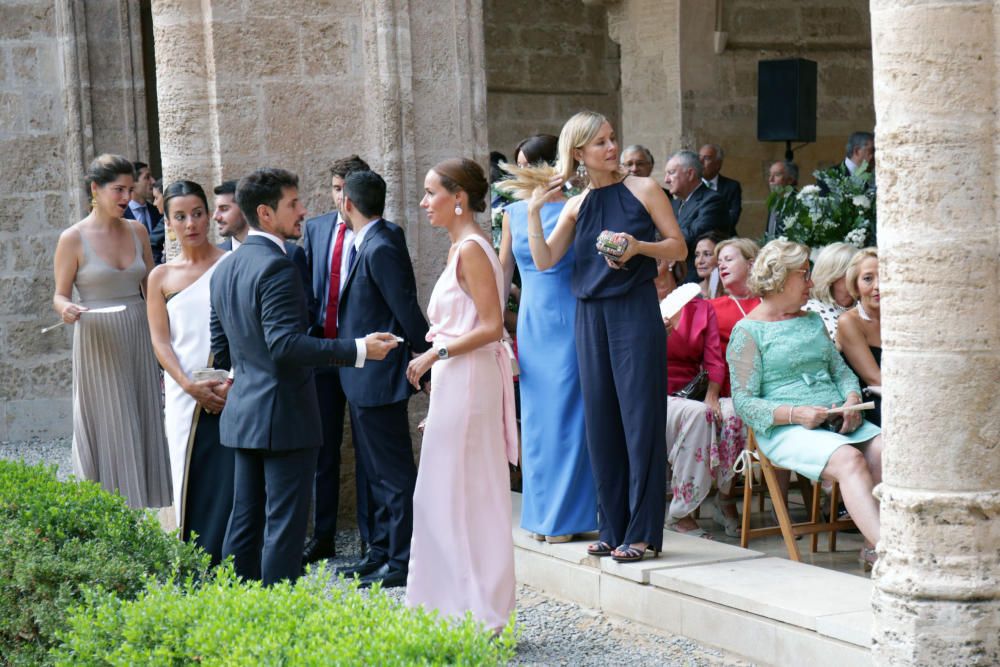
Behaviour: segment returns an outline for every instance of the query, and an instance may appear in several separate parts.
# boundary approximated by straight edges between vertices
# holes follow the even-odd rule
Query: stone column
[[[998,224],[997,30],[1000,11],[993,0],[944,3],[928,0],[871,0],[872,17],[884,358],[885,426],[884,482],[881,487],[882,537],[875,574],[873,658],[881,665],[1000,665],[1000,351],[1000,228]]]

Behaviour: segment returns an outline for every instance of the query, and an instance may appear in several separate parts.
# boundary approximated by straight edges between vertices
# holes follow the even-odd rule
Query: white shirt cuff
[[[357,338],[355,341],[357,349],[357,355],[354,367],[359,368],[363,368],[366,358],[366,346],[364,338]]]

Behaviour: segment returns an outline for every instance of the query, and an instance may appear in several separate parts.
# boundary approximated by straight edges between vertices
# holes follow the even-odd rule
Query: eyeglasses
[[[811,278],[812,270],[811,268],[809,269],[796,269],[792,271],[804,274],[803,275],[803,279],[808,282]]]

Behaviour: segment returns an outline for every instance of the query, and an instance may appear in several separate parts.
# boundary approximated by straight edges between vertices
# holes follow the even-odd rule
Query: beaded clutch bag
[[[628,240],[624,235],[608,230],[604,230],[599,234],[595,245],[599,253],[613,260],[616,260],[622,257],[628,246]]]

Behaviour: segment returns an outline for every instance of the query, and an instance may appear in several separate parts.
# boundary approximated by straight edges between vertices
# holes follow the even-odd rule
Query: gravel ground
[[[521,585],[517,593],[517,622],[521,633],[515,665],[577,665],[581,666],[617,664],[633,666],[682,665],[687,667],[730,665],[746,666],[751,664],[733,655],[701,645],[683,637],[668,634],[629,621],[613,618],[573,603],[552,598],[533,588]],[[0,459],[21,459],[30,464],[44,463],[58,465],[59,477],[65,479],[71,472],[70,437],[46,441],[0,442]],[[361,547],[355,530],[340,531],[337,539],[338,557],[327,561],[326,567],[333,568],[352,563],[358,559]],[[404,588],[388,590],[390,597],[402,600]]]

